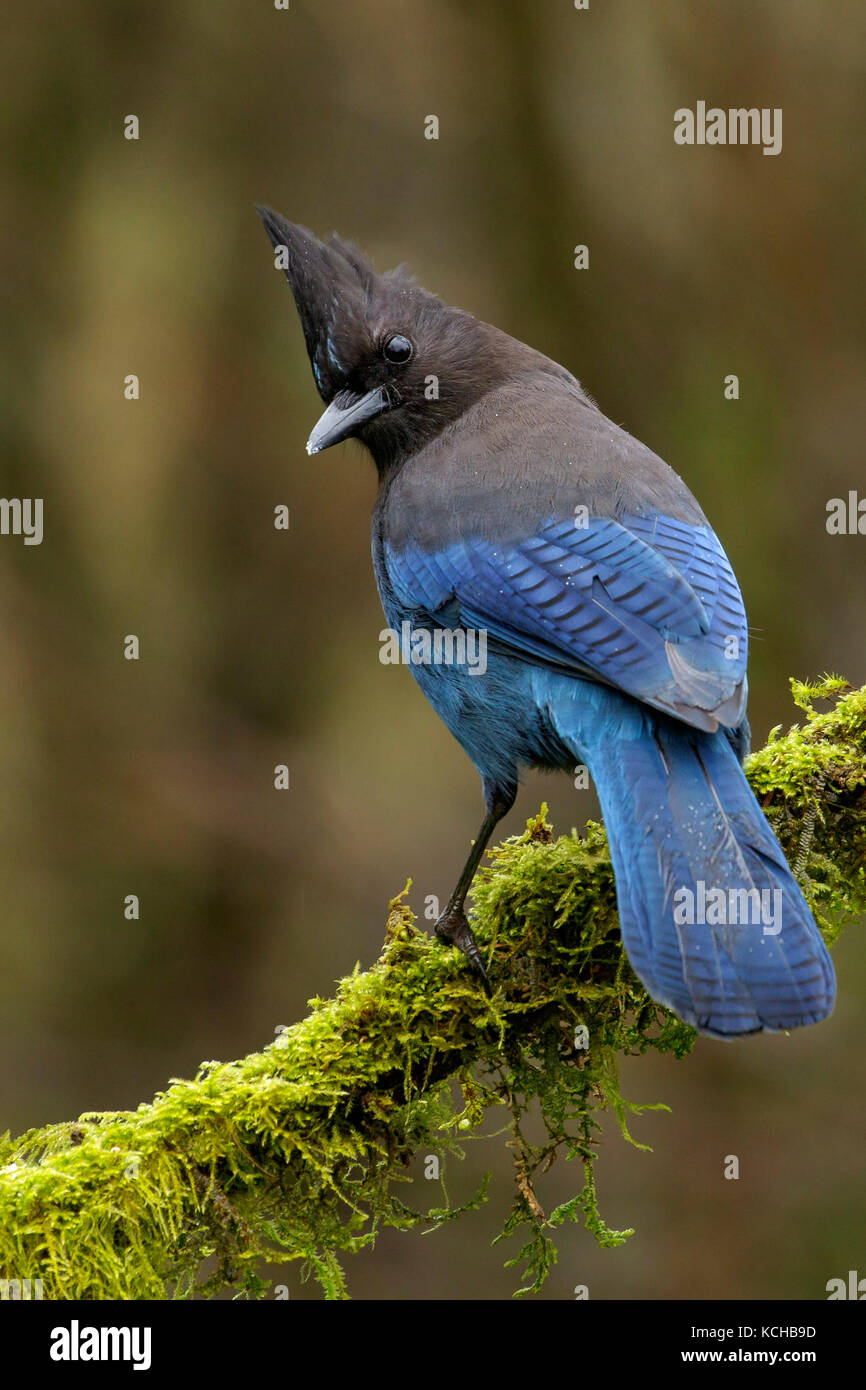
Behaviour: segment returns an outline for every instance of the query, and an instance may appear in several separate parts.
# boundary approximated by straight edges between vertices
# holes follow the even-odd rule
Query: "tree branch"
[[[509,1111],[516,1183],[514,1203],[503,1236],[524,1228],[527,1238],[515,1261],[527,1264],[528,1288],[538,1288],[555,1256],[550,1230],[579,1218],[602,1244],[619,1244],[629,1233],[609,1230],[595,1200],[594,1143],[598,1111],[611,1108],[627,1138],[628,1104],[618,1092],[618,1056],[652,1049],[684,1056],[694,1043],[695,1032],[650,1000],[632,973],[620,945],[613,880],[604,829],[590,822],[584,836],[554,837],[541,812],[521,835],[495,848],[475,887],[473,929],[488,960],[495,995],[486,999],[457,955],[418,929],[402,894],[391,903],[383,953],[372,969],[343,979],[333,1000],[313,1000],[311,1013],[261,1052],[232,1063],[204,1063],[193,1081],[178,1080],[134,1112],[91,1114],[0,1142],[0,1278],[41,1281],[44,1298],[144,1299],[211,1294],[227,1286],[254,1297],[267,1289],[258,1272],[263,1261],[302,1260],[332,1298],[347,1294],[339,1257],[372,1241],[382,1224],[405,1228],[453,1219],[463,1208],[416,1212],[398,1196],[415,1152],[454,1152],[494,1104]],[[748,765],[749,778],[795,868],[828,941],[866,905],[866,688],[848,693],[845,682],[829,678],[817,687],[791,683],[806,720],[784,735],[777,729]],[[585,1186],[572,1200],[545,1216],[533,1180],[563,1151],[582,1160]],[[520,1122],[531,1105],[539,1105],[548,1137],[535,1147],[523,1135]],[[825,714],[815,711],[817,699],[837,700]]]

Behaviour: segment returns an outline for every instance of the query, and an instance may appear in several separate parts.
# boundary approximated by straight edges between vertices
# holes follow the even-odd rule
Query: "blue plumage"
[[[382,547],[380,583],[391,625],[435,620],[488,630],[503,644],[486,682],[444,666],[417,667],[413,673],[435,708],[475,762],[488,786],[509,786],[521,766],[570,768],[585,762],[597,787],[611,848],[623,938],[630,960],[651,994],[705,1033],[722,1037],[808,1024],[823,1018],[834,993],[833,969],[810,912],[746,780],[726,731],[691,728],[664,714],[699,697],[712,710],[727,702],[734,731],[745,718],[746,617],[729,564],[711,531],[644,517],[632,529],[607,521],[577,532],[573,522],[553,523],[525,544],[498,550],[489,543],[459,542],[440,552]],[[675,893],[703,886],[704,915],[721,921],[676,922]],[[634,539],[640,534],[668,540],[660,554]],[[725,641],[737,638],[737,659],[725,659]],[[688,691],[674,675],[687,669]],[[695,719],[713,717],[694,706]]]
[[[265,209],[261,214],[273,243],[288,248],[288,270],[320,391],[328,406],[307,445],[313,454],[350,435],[362,440],[375,458],[380,482],[373,522],[373,565],[389,626],[482,630],[488,642],[485,674],[456,663],[412,665],[413,676],[481,774],[488,815],[436,932],[459,945],[487,981],[464,911],[466,893],[491,832],[513,801],[522,768],[568,769],[585,762],[597,787],[610,843],[623,940],[632,965],[652,995],[704,1032],[721,1038],[818,1022],[832,1010],[835,988],[832,963],[802,894],[746,781],[740,761],[748,746],[746,618],[740,591],[725,552],[682,480],[651,451],[606,419],[567,370],[487,324],[443,304],[399,275],[378,277],[357,250],[334,239],[326,245]]]
[[[692,721],[720,721],[714,711],[729,704],[727,723],[738,724],[744,713],[748,632],[741,597],[727,558],[710,528],[652,515],[614,519],[594,517],[578,528],[573,518],[551,518],[536,534],[507,545],[474,536],[428,552],[411,541],[398,548],[385,541],[384,562],[394,594],[409,610],[416,608],[432,613],[456,597],[464,626],[485,629],[515,651],[560,665],[576,674],[601,680],[673,714],[692,713]]]
[[[727,736],[693,730],[598,686],[578,697],[557,677],[539,676],[533,680],[535,699],[547,699],[550,718],[566,744],[582,753],[598,789],[614,867],[623,940],[631,963],[651,994],[705,1033],[721,1037],[788,1028],[819,1021],[833,1004],[834,984],[832,965],[802,894],[757,803]]]

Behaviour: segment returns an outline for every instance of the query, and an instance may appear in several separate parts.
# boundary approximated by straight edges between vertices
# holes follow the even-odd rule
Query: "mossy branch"
[[[590,822],[584,836],[554,837],[541,812],[521,835],[494,849],[475,889],[473,927],[490,963],[495,995],[487,1000],[468,975],[459,956],[419,930],[402,894],[391,903],[383,954],[372,968],[343,979],[333,1001],[312,1000],[311,1013],[261,1052],[232,1063],[204,1063],[193,1081],[178,1080],[135,1112],[92,1114],[0,1142],[0,1279],[42,1281],[44,1298],[148,1299],[209,1295],[228,1286],[247,1296],[263,1295],[262,1263],[300,1260],[332,1298],[346,1295],[340,1256],[371,1242],[383,1224],[405,1228],[451,1220],[465,1207],[414,1211],[399,1195],[415,1153],[456,1151],[491,1106],[506,1107],[514,1157],[515,1197],[503,1237],[524,1229],[526,1241],[512,1263],[526,1263],[529,1289],[538,1287],[556,1253],[549,1232],[567,1220],[582,1220],[601,1244],[619,1244],[630,1232],[610,1231],[600,1216],[595,1193],[594,1140],[599,1112],[609,1107],[628,1139],[627,1115],[639,1108],[621,1098],[617,1079],[618,1057],[653,1049],[685,1056],[694,1042],[694,1032],[650,1000],[632,974],[620,945],[612,874],[604,829]],[[866,905],[866,689],[847,693],[846,683],[830,677],[818,686],[792,685],[805,722],[784,734],[777,728],[747,771],[829,940]],[[583,1188],[573,1199],[546,1215],[536,1194],[535,1179],[562,1152],[583,1161]],[[540,1107],[547,1139],[536,1146],[523,1137],[522,1120],[533,1103]],[[814,703],[836,701],[822,714]]]

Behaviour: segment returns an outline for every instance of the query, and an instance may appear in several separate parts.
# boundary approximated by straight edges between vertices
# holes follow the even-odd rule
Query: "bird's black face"
[[[319,389],[328,406],[309,437],[306,450],[313,455],[349,437],[357,436],[368,441],[375,439],[376,430],[393,423],[393,412],[402,411],[402,419],[416,396],[417,373],[409,368],[417,352],[415,338],[406,331],[394,331],[386,326],[390,317],[402,323],[408,322],[410,316],[406,304],[391,308],[381,303],[376,313],[368,303],[363,326],[354,318],[337,313],[326,334],[325,351],[328,363],[327,377],[320,369],[315,357],[310,357]],[[324,384],[326,380],[333,393],[329,396]],[[382,418],[387,415],[392,416],[388,423]]]
[[[358,249],[333,237],[326,243],[265,207],[258,210],[293,291],[317,387],[327,407],[310,436],[306,449],[313,455],[351,436],[365,442],[381,470],[426,443],[503,375],[503,365],[491,347],[490,334],[512,342],[469,315],[446,306],[399,271],[378,276]]]

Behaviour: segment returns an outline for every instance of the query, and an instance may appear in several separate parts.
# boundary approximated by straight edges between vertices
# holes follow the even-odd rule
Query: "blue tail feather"
[[[581,701],[559,695],[548,706],[560,737],[588,766],[598,789],[614,866],[623,941],[633,967],[650,993],[704,1033],[725,1038],[758,1031],[784,1030],[817,1022],[832,1011],[836,981],[830,957],[801,891],[754,796],[726,733],[701,733],[609,691],[595,690],[590,717],[586,718],[586,686]]]

